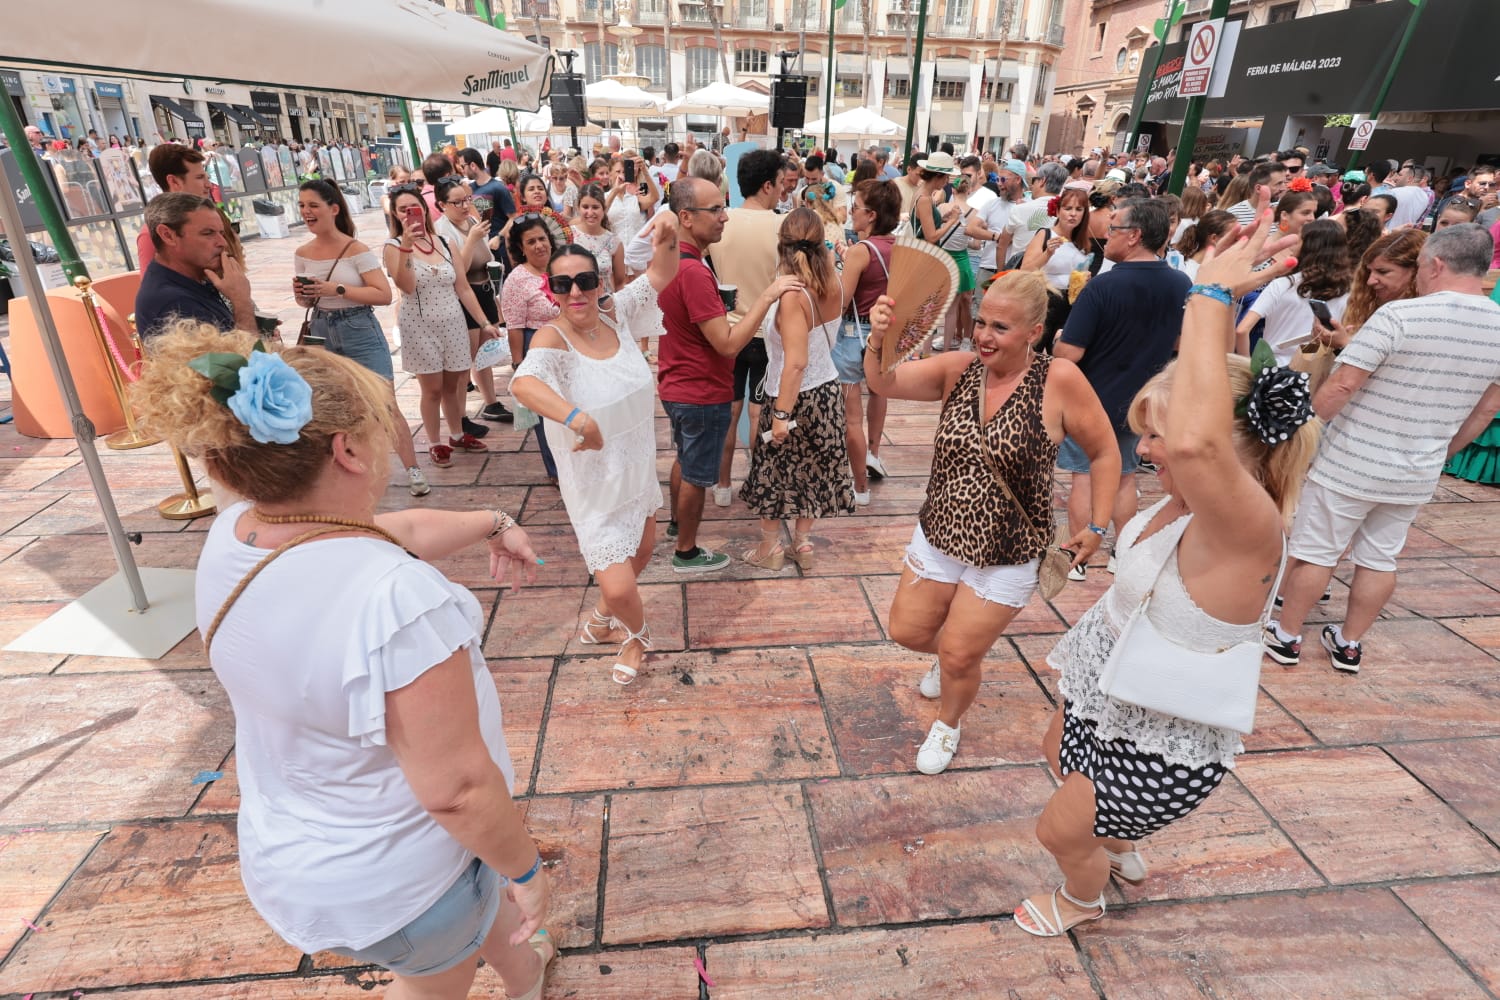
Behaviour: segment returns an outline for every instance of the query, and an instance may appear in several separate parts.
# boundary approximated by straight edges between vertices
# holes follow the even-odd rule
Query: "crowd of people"
[[[608,676],[625,686],[649,669],[650,616],[636,580],[652,559],[663,505],[674,573],[713,573],[735,559],[702,538],[704,504],[733,505],[733,457],[749,449],[738,498],[759,521],[759,539],[737,557],[766,572],[814,568],[816,521],[857,512],[885,472],[878,449],[889,399],[928,402],[936,414],[932,466],[888,618],[893,641],[931,660],[912,679],[937,710],[914,761],[924,775],[950,767],[990,649],[1040,586],[1103,571],[1114,581],[1050,653],[1064,701],[1041,739],[1059,785],[1036,827],[1064,880],[1016,908],[1020,929],[1048,937],[1104,915],[1107,879],[1148,877],[1139,841],[1201,805],[1242,753],[1264,649],[1278,664],[1298,665],[1305,620],[1346,551],[1355,567],[1346,616],[1319,634],[1335,670],[1358,672],[1366,632],[1392,594],[1405,533],[1448,460],[1486,432],[1500,407],[1500,307],[1482,293],[1497,247],[1465,194],[1423,195],[1415,165],[1371,165],[1364,178],[1305,168],[1304,152],[1194,166],[1182,197],[1162,192],[1171,163],[954,156],[952,149],[915,153],[897,170],[882,149],[863,150],[845,172],[833,157],[753,150],[728,174],[715,151],[668,144],[664,149],[530,157],[511,149],[438,151],[388,189],[386,246],[360,243],[336,185],[305,182],[299,203],[311,239],[297,251],[296,300],[308,308],[311,339],[279,350],[257,350],[249,282],[189,156],[166,161],[144,235],[154,249],[136,308],[149,356],[134,399],[146,424],[201,460],[234,497],[208,534],[200,567],[199,622],[237,715],[243,871],[252,902],[281,935],[308,952],[325,948],[391,969],[414,996],[464,996],[482,954],[516,997],[537,997],[553,947],[545,934],[546,871],[508,796],[510,773],[477,603],[425,562],[473,544],[487,545],[494,577],[522,585],[540,561],[522,527],[503,511],[377,513],[389,450],[401,455],[414,496],[429,490],[392,392],[391,352],[372,310],[399,295],[402,367],[417,378],[429,463],[486,450],[464,403],[478,353],[505,337],[514,363],[508,387],[491,380],[478,420],[530,421],[599,594],[578,641],[618,647]],[[891,263],[899,237],[929,241],[953,257],[961,281],[952,311],[916,356],[888,370],[880,355],[892,324]],[[666,498],[657,479],[654,417],[660,402],[675,454]],[[1250,686],[1195,698],[1193,684],[1220,673]],[[1059,532],[1051,494],[1057,473],[1069,474],[1065,527]],[[1140,511],[1141,470],[1155,473],[1166,496]],[[271,607],[294,616],[277,639],[256,626]],[[337,845],[316,833],[333,822],[359,832]],[[288,684],[312,692],[294,705],[274,697]],[[361,876],[377,865],[400,873],[400,884]],[[1192,667],[1181,686],[1156,675],[1172,666]]]

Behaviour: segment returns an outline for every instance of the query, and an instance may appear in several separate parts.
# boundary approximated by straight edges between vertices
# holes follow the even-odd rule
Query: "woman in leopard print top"
[[[1051,473],[1063,435],[1073,436],[1100,466],[1093,480],[1093,506],[1107,516],[1119,476],[1119,456],[1110,422],[1091,387],[1073,363],[1034,353],[1047,308],[1046,281],[1038,273],[1014,271],[998,275],[985,296],[972,333],[976,352],[948,352],[882,373],[879,346],[890,320],[890,299],[883,296],[871,314],[870,348],[864,358],[870,389],[888,398],[943,402],[928,490],[890,614],[890,636],[906,648],[938,656],[919,688],[925,697],[940,699],[938,716],[917,756],[917,768],[928,775],[945,770],[958,746],[960,719],[977,694],[983,657],[1033,595],[1044,537],[1052,537]],[[1066,543],[1080,565],[1099,547],[1100,535],[1086,528]],[[1002,474],[1021,505],[1020,511],[1009,501],[996,476]]]

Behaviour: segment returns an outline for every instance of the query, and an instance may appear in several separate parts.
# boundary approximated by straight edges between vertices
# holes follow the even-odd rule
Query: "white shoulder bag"
[[[1263,650],[1259,637],[1210,653],[1192,651],[1163,636],[1146,615],[1155,587],[1154,582],[1122,631],[1099,678],[1099,689],[1108,697],[1188,721],[1249,735],[1253,728]],[[1287,543],[1283,536],[1281,564],[1259,621],[1263,628],[1279,588],[1286,563]]]

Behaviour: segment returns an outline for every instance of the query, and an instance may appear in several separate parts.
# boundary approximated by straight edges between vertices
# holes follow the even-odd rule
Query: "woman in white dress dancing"
[[[600,597],[579,641],[589,645],[607,643],[624,636],[611,677],[621,685],[632,683],[651,644],[637,582],[650,558],[655,537],[655,514],[663,499],[655,465],[655,380],[635,341],[636,331],[661,324],[656,294],[674,279],[679,263],[675,219],[667,217],[656,225],[652,263],[645,275],[625,286],[601,309],[602,279],[595,256],[585,248],[571,243],[554,252],[548,266],[549,289],[560,305],[559,316],[537,329],[526,357],[512,378],[511,391],[521,404],[541,416],[557,466],[559,487],[582,553],[600,588]]]

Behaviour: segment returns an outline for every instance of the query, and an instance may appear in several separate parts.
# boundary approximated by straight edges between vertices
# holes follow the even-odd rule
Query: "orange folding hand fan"
[[[892,248],[887,295],[895,302],[891,324],[882,340],[881,361],[883,372],[890,373],[898,363],[919,351],[924,341],[940,327],[957,294],[959,279],[957,267],[949,254],[933,244],[911,236],[903,236],[896,240]]]

